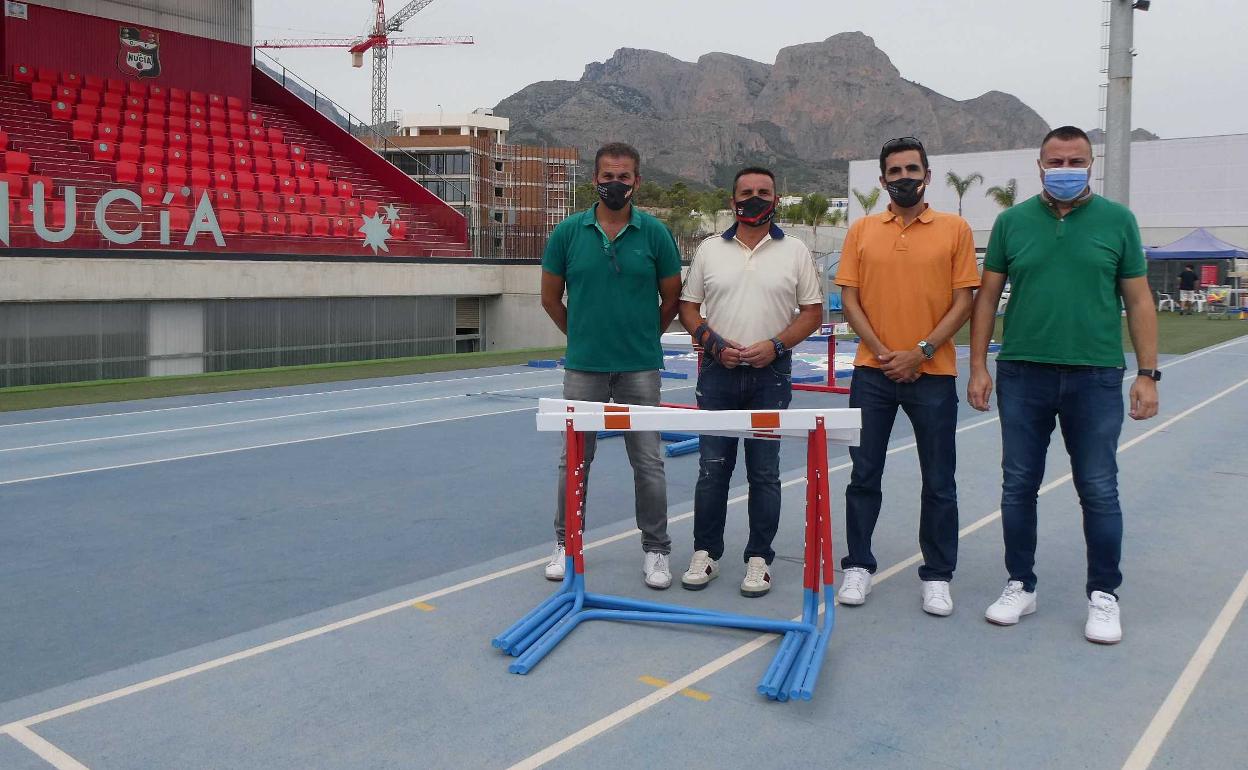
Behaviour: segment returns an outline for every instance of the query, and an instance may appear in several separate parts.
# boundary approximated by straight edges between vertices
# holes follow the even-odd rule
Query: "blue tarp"
[[[1147,258],[1157,260],[1180,259],[1196,260],[1242,258],[1248,258],[1248,251],[1221,240],[1202,228],[1198,228],[1182,238],[1164,246],[1145,248]]]

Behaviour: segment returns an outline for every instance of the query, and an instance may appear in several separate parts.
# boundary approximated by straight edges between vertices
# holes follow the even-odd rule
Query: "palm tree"
[[[992,198],[1002,209],[1007,209],[1013,206],[1016,201],[1017,187],[1017,180],[1014,178],[1010,178],[1005,186],[992,186],[986,191],[985,195]]]
[[[854,188],[852,192],[855,197],[864,210],[864,214],[869,215],[877,203],[879,198],[880,189],[878,187],[872,189],[869,194],[865,195]]]
[[[801,203],[803,210],[805,222],[812,226],[814,243],[817,242],[817,232],[819,225],[823,223],[827,216],[828,202],[826,197],[820,194],[814,193],[805,196]]]
[[[953,171],[948,171],[946,175],[946,183],[951,187],[953,187],[958,197],[959,206],[958,211],[960,217],[962,214],[962,201],[963,197],[971,185],[977,182],[982,184],[984,181],[983,176],[977,172],[973,172],[964,178],[960,177]]]
[[[827,223],[832,226],[845,225],[847,221],[847,212],[843,209],[838,208],[830,213],[828,216]]]

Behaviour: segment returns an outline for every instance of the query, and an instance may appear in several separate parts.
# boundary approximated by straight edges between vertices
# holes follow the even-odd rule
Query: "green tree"
[[[1015,205],[1017,190],[1017,180],[1012,178],[1003,186],[991,186],[985,193],[986,197],[990,197],[1003,209],[1007,209]]]
[[[854,196],[864,210],[864,214],[869,215],[877,204],[879,197],[880,190],[878,187],[872,189],[869,194],[864,194],[855,189],[851,190]]]
[[[591,181],[575,186],[574,193],[573,210],[579,210],[584,209],[594,205],[592,204],[598,200],[598,196],[595,184]]]
[[[837,209],[828,214],[827,224],[834,226],[846,225],[847,221],[847,213],[845,209]]]
[[[948,186],[953,188],[958,197],[958,213],[960,217],[962,213],[962,199],[965,194],[974,183],[984,183],[983,176],[977,172],[973,172],[965,177],[961,177],[951,170],[947,172],[945,179]]]
[[[636,193],[636,201],[637,205],[655,207],[661,206],[665,192],[661,186],[654,182],[646,181],[641,184]]]

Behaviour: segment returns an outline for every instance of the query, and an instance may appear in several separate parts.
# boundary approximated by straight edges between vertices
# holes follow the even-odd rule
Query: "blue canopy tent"
[[[1193,261],[1221,259],[1248,258],[1248,251],[1221,240],[1202,228],[1199,228],[1166,246],[1146,247],[1145,252],[1149,260],[1189,260]]]
[[[1218,284],[1225,284],[1231,271],[1232,260],[1248,258],[1248,250],[1223,241],[1201,227],[1166,246],[1145,248],[1147,259],[1158,264],[1150,265],[1149,276],[1151,288],[1161,293],[1177,288],[1177,276],[1181,265],[1185,263],[1217,265],[1218,271]],[[1238,303],[1248,304],[1248,295],[1239,293]]]

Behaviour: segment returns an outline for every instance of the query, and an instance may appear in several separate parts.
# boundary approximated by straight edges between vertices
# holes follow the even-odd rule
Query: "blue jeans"
[[[728,369],[706,356],[699,374],[696,393],[698,406],[706,410],[742,409],[787,409],[791,400],[791,354],[786,354],[767,367],[757,368],[743,365]],[[723,556],[728,492],[737,457],[738,438],[704,435],[700,438],[700,471],[695,490],[694,511],[694,548],[708,552],[711,558],[718,560]],[[748,490],[749,539],[743,558],[763,557],[769,565],[775,556],[771,546],[778,528],[781,503],[781,489],[779,477],[779,440],[744,439]]]
[[[1026,591],[1034,591],[1037,580],[1034,569],[1037,534],[1037,494],[1043,478],[1048,445],[1057,420],[1060,424],[1082,510],[1087,556],[1087,593],[1098,591],[1114,594],[1123,579],[1119,570],[1122,535],[1122,516],[1118,498],[1116,452],[1124,417],[1122,386],[1124,370],[1120,368],[1066,366],[1001,360],[997,362],[997,393],[1003,444],[1002,524],[1005,549],[1005,563],[1011,580],[1021,581]]]
[[[870,545],[882,504],[881,483],[891,432],[899,406],[905,412],[913,426],[922,479],[919,542],[925,563],[919,569],[920,579],[950,581],[956,566],[958,543],[958,508],[955,476],[956,464],[955,434],[958,408],[955,376],[924,374],[912,383],[895,383],[876,367],[858,366],[851,380],[849,406],[861,410],[860,444],[849,449],[853,466],[846,492],[846,530],[848,553],[842,560],[842,568],[859,567],[874,573],[878,567]]]

